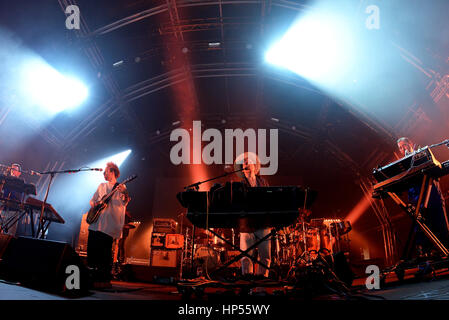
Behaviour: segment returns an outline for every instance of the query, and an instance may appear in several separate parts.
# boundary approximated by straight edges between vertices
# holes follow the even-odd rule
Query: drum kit
[[[232,257],[233,251],[230,245],[226,244],[223,240],[203,229],[197,229],[195,236],[195,241],[193,253],[193,269],[196,270],[197,275],[201,275],[217,269],[221,265],[230,258]],[[224,238],[231,240],[233,244],[238,243],[239,239],[239,235],[234,232],[234,229],[221,229],[215,228],[214,231]],[[239,265],[235,264],[230,267],[239,267]]]
[[[313,219],[306,222],[306,215],[301,215],[297,222],[287,227],[285,227],[277,231],[276,235],[272,240],[272,263],[280,267],[280,269],[288,270],[292,267],[299,264],[308,264],[315,260],[320,253],[323,256],[331,255],[341,250],[342,235],[348,233],[351,229],[349,222],[343,221],[339,219]],[[195,233],[195,244],[193,250],[193,269],[196,270],[197,275],[202,275],[217,269],[226,261],[227,261],[240,252],[234,250],[227,244],[217,237],[203,229],[197,229]],[[232,229],[214,229],[214,231],[234,244],[239,244],[239,233]],[[240,268],[240,262],[238,261],[229,266],[236,274]]]
[[[329,254],[333,253],[336,240],[329,232],[327,225],[313,220],[310,222],[301,221],[288,227],[284,228],[278,232],[276,242],[276,255],[275,257],[279,265],[284,265],[291,266],[296,263],[300,259],[306,262],[308,262],[315,259],[319,253]]]

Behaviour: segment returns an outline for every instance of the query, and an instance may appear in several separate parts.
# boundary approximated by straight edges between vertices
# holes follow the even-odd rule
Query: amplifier
[[[168,249],[182,249],[184,244],[184,236],[181,234],[166,234],[165,237],[165,247]]]
[[[155,218],[153,221],[153,232],[160,233],[176,233],[177,225],[176,221],[173,219],[171,219]]]
[[[151,260],[150,265],[153,267],[172,267],[174,268],[178,266],[178,263],[180,254],[180,250],[174,250],[156,249],[152,249],[151,252]]]
[[[153,232],[151,238],[151,247],[164,247],[165,245],[165,240],[166,234],[164,233],[157,233]]]

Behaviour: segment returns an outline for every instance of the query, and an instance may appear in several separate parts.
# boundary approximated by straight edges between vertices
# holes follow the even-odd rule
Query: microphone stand
[[[69,170],[51,171],[41,172],[35,171],[38,173],[42,175],[46,174],[50,174],[50,179],[48,184],[47,186],[46,193],[44,199],[42,203],[40,216],[39,219],[39,223],[37,231],[36,238],[39,238],[39,233],[41,233],[40,238],[44,240],[44,234],[45,234],[44,230],[43,221],[44,214],[46,203],[48,196],[51,184],[53,180],[55,175],[59,173],[75,173],[83,171],[97,171],[96,169],[86,168],[81,168],[79,169]]]
[[[199,185],[203,184],[203,183],[218,179],[224,177],[225,177],[234,173],[240,172],[245,170],[247,168],[242,165],[242,169],[236,170],[230,172],[226,172],[223,174],[203,181],[199,181],[190,185],[184,187],[185,190],[191,190],[193,187],[197,192],[199,189]],[[190,272],[193,273],[194,259],[195,233],[196,229],[194,224],[192,230],[192,235],[191,246],[192,250],[191,259],[191,265]]]

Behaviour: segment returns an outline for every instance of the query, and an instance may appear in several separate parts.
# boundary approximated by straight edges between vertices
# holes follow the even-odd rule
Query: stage
[[[0,300],[107,300],[149,300],[183,302],[204,302],[208,301],[217,302],[223,299],[240,301],[256,299],[278,303],[284,301],[305,301],[304,297],[287,294],[284,287],[270,287],[266,289],[266,294],[254,296],[249,295],[243,296],[237,292],[233,293],[219,288],[209,288],[204,291],[204,295],[200,297],[193,294],[188,298],[184,297],[178,290],[175,284],[171,285],[137,282],[112,281],[112,288],[97,290],[90,290],[88,295],[75,298],[68,298],[58,295],[35,290],[0,280]],[[412,275],[406,276],[404,282],[400,283],[395,279],[386,282],[385,286],[379,290],[369,290],[364,287],[365,279],[361,278],[355,280],[351,289],[351,295],[343,296],[336,294],[325,294],[311,298],[310,300],[338,300],[342,301],[385,300],[449,300],[449,270],[444,270],[433,280],[429,278],[419,282],[415,282]]]

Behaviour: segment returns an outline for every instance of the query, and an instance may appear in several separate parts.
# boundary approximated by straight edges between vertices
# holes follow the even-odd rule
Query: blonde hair
[[[411,145],[412,145],[412,141],[407,137],[402,137],[397,140],[397,144],[399,144],[399,142],[403,141]]]

